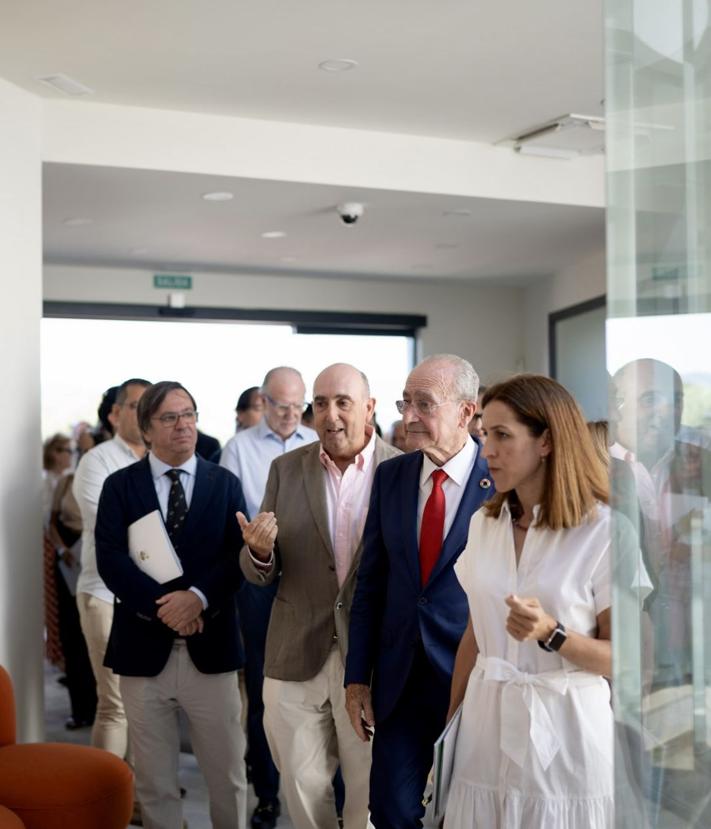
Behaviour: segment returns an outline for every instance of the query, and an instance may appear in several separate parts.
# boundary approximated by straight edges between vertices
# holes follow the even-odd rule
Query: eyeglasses
[[[159,416],[153,417],[150,420],[158,420],[162,426],[169,427],[174,427],[178,422],[182,418],[186,424],[192,424],[198,421],[198,412],[193,410],[188,410],[180,413],[172,412],[167,412]]]
[[[439,403],[435,403],[425,400],[415,400],[411,401],[399,400],[395,402],[397,410],[400,414],[404,414],[408,409],[412,408],[417,415],[427,417],[433,415],[436,410],[448,403],[454,401],[448,400]]]
[[[55,446],[54,451],[60,453],[66,453],[71,454],[73,450],[69,447],[56,447]]]
[[[271,406],[275,408],[280,415],[286,415],[292,412],[297,413],[303,413],[307,407],[308,404],[304,402],[298,403],[283,403],[276,401],[268,395],[264,393],[264,398],[268,401]]]

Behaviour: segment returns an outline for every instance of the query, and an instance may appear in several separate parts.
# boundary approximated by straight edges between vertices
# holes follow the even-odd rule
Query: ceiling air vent
[[[41,82],[57,91],[69,96],[76,97],[93,94],[93,90],[64,74],[59,73],[40,77],[37,79]]]
[[[552,158],[569,159],[581,156],[603,153],[605,144],[605,122],[603,117],[568,114],[526,131],[512,138],[506,139],[499,144],[512,147],[516,152],[527,155],[538,155]]]

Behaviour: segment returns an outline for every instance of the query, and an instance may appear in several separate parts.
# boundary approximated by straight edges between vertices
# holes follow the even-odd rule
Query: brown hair
[[[592,440],[593,446],[601,462],[607,467],[609,466],[608,434],[609,430],[607,420],[588,421],[587,426]]]
[[[536,524],[553,529],[569,528],[580,525],[594,510],[596,501],[607,503],[609,499],[609,483],[606,469],[596,453],[584,418],[572,395],[558,382],[542,375],[523,374],[489,387],[483,397],[483,408],[493,401],[501,402],[510,408],[518,421],[527,427],[532,435],[539,438],[547,429],[552,449],[546,460],[544,491]],[[505,501],[517,506],[518,502],[514,491],[495,494],[483,507],[491,517],[498,517]]]
[[[53,470],[55,463],[55,459],[53,453],[56,449],[60,449],[66,447],[71,448],[71,439],[65,435],[60,433],[56,433],[43,442],[43,470]]]

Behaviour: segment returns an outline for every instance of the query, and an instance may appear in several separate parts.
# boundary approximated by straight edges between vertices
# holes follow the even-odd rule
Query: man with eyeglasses
[[[265,590],[280,572],[279,588],[273,607],[266,644],[264,695],[264,727],[278,768],[291,820],[296,829],[323,829],[336,826],[336,806],[331,783],[339,762],[345,786],[343,829],[367,829],[370,746],[361,743],[351,729],[345,710],[343,681],[349,611],[360,555],[362,534],[374,472],[380,462],[399,453],[379,439],[370,423],[375,403],[364,374],[351,365],[335,364],[323,370],[314,381],[314,423],[320,441],[276,458],[271,465],[261,512],[249,522],[240,517],[246,544],[240,556],[246,579]]]
[[[494,491],[477,440],[469,436],[468,427],[475,412],[479,379],[470,362],[453,355],[437,355],[424,360],[410,373],[398,408],[403,417],[408,453],[383,464],[376,473],[364,535],[363,552],[351,614],[348,657],[345,676],[347,709],[356,735],[366,743],[374,734],[370,789],[371,821],[377,829],[419,827],[425,810],[421,800],[433,759],[433,744],[445,725],[456,651],[468,620],[468,602],[452,568],[466,544],[471,516]]]
[[[245,737],[240,723],[241,705],[236,671],[243,659],[235,609],[235,594],[243,580],[238,566],[242,535],[234,513],[247,509],[239,481],[230,472],[195,455],[198,413],[193,396],[177,382],[163,381],[145,390],[137,410],[138,424],[149,452],[144,459],[109,476],[102,491],[96,523],[96,544],[99,573],[117,598],[105,663],[119,676],[134,755],[136,790],[142,809],[143,824],[150,829],[175,829],[182,825],[182,808],[177,774],[179,750],[178,709],[182,708],[188,719],[193,750],[208,786],[211,823],[215,829],[246,829]],[[164,584],[158,583],[134,563],[128,551],[128,527],[153,512],[158,512],[182,567],[183,575]]]
[[[94,531],[100,494],[105,481],[110,474],[134,463],[145,455],[146,450],[137,421],[137,409],[140,398],[151,384],[146,379],[132,378],[123,382],[116,391],[115,401],[106,415],[114,431],[113,438],[99,444],[83,455],[78,465],[73,482],[73,492],[80,509],[82,520],[82,539],[81,570],[77,584],[76,599],[83,633],[87,646],[96,684],[98,702],[91,738],[92,745],[109,751],[123,759],[127,756],[128,728],[117,676],[103,664],[114,612],[114,596],[99,574],[97,568]]]
[[[266,373],[257,402],[264,408],[264,416],[255,426],[237,432],[223,448],[220,464],[235,474],[242,483],[249,516],[257,516],[264,496],[270,465],[274,459],[292,450],[312,443],[318,439],[317,433],[300,422],[305,405],[305,387],[301,374],[292,367],[275,367]],[[251,779],[258,801],[251,819],[252,829],[273,829],[280,813],[279,792],[279,774],[274,762],[264,733],[262,692],[266,635],[272,606],[279,582],[277,578],[267,587],[258,587],[246,582],[237,596],[245,653],[245,678],[248,702],[247,723],[248,751],[247,761],[251,771]]]

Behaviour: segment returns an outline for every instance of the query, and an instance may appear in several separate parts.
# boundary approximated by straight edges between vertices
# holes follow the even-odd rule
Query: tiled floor
[[[64,742],[89,745],[90,741],[90,728],[71,731],[65,729],[64,724],[69,714],[69,702],[66,689],[58,682],[59,672],[47,664],[45,670],[45,720],[47,741]],[[182,787],[186,789],[186,796],[183,802],[184,816],[187,821],[189,829],[212,829],[208,813],[208,802],[206,786],[194,757],[191,753],[182,752],[180,758],[180,782]],[[277,824],[278,829],[294,829],[287,815],[283,813]],[[248,805],[249,816],[257,803],[250,786]],[[284,803],[282,798],[282,810]]]

